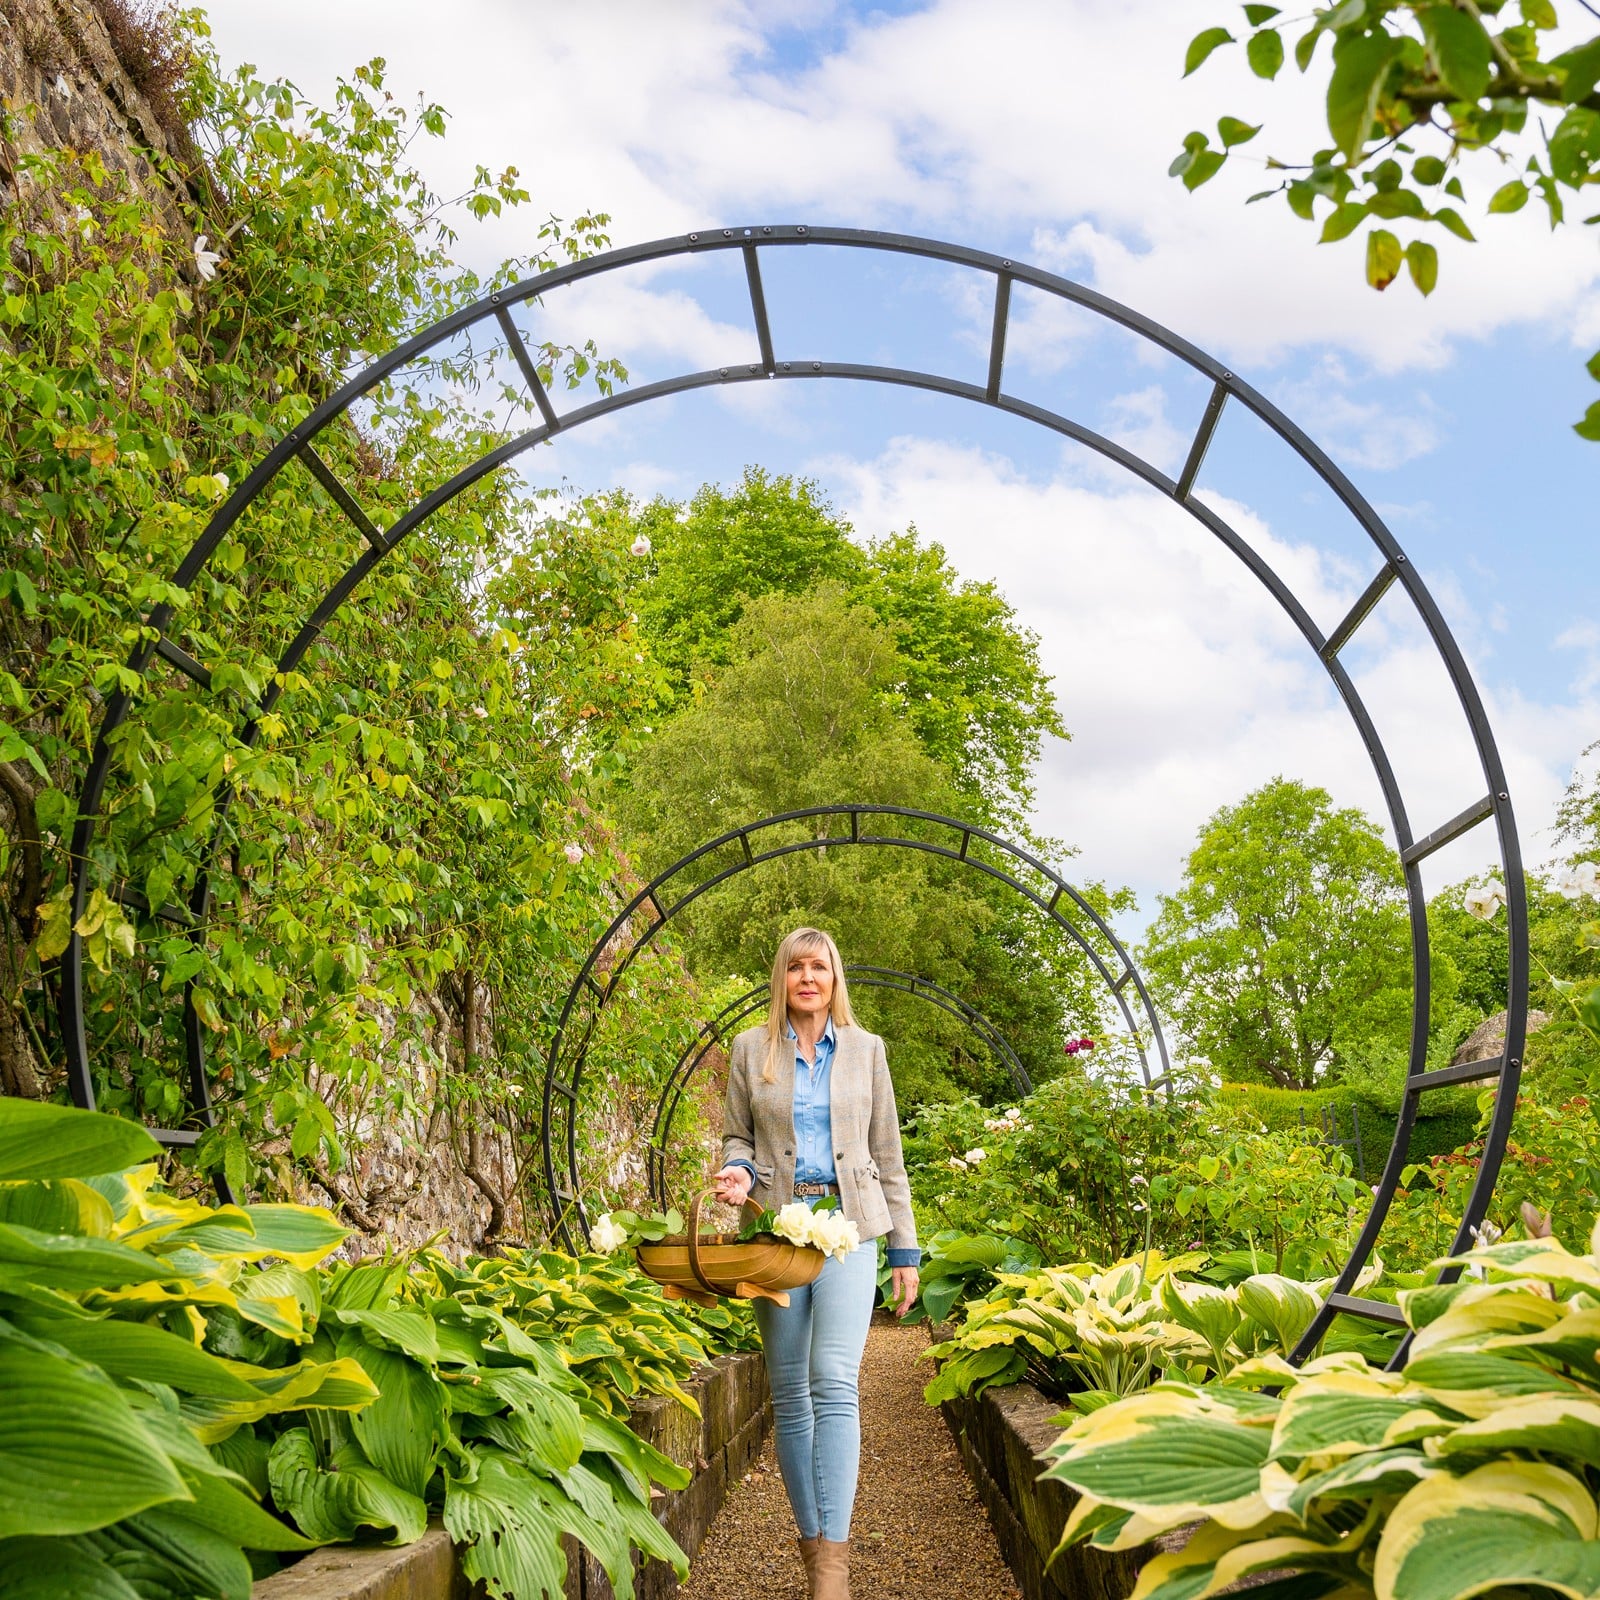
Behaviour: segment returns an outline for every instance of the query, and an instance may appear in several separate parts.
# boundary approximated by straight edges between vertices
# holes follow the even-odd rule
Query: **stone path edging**
[[[765,1366],[759,1353],[720,1357],[684,1385],[702,1409],[698,1420],[669,1396],[652,1396],[631,1408],[631,1425],[648,1443],[696,1473],[691,1484],[656,1501],[656,1515],[692,1560],[728,1492],[754,1461],[772,1423]],[[465,1600],[474,1591],[460,1571],[455,1551],[443,1529],[435,1524],[419,1542],[401,1548],[328,1546],[251,1587],[252,1600]],[[614,1600],[612,1587],[595,1559],[569,1538],[566,1600]],[[637,1600],[670,1600],[678,1591],[672,1568],[657,1560],[641,1563],[635,1554]]]

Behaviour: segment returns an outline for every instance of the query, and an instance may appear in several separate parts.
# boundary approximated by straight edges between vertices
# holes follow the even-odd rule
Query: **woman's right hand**
[[[713,1175],[711,1182],[714,1196],[720,1202],[737,1207],[743,1205],[753,1188],[753,1178],[747,1167],[729,1166]]]

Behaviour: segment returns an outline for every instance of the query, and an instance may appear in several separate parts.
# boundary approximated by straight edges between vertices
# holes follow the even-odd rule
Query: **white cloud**
[[[1037,824],[1082,849],[1073,870],[1137,886],[1148,916],[1156,890],[1173,886],[1199,826],[1217,808],[1278,773],[1324,785],[1340,804],[1354,804],[1386,822],[1380,792],[1360,740],[1316,658],[1275,603],[1229,552],[1171,502],[1144,490],[1109,491],[1069,472],[1039,480],[992,454],[906,437],[872,460],[836,457],[812,463],[861,534],[876,535],[915,520],[922,534],[943,544],[964,576],[997,579],[1024,623],[1036,630],[1073,740],[1047,750],[1040,774]],[[1435,655],[1403,613],[1385,610],[1363,630],[1358,680],[1396,762],[1415,834],[1438,825],[1482,792],[1459,708]],[[1514,695],[1491,697],[1490,709],[1525,830],[1547,826],[1569,762],[1600,707],[1535,705]],[[1319,614],[1337,614],[1353,592],[1340,564],[1308,546],[1287,544],[1240,506],[1225,507],[1231,521]],[[1465,876],[1495,856],[1492,832],[1481,830],[1430,860],[1426,875],[1430,889]]]

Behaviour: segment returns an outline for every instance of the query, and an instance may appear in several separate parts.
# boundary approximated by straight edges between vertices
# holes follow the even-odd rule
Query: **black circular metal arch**
[[[1393,1322],[1394,1309],[1350,1296],[1392,1204],[1421,1097],[1447,1083],[1495,1079],[1500,1090],[1479,1167],[1453,1247],[1464,1247],[1487,1210],[1513,1117],[1525,1038],[1528,969],[1527,910],[1520,847],[1504,768],[1479,692],[1433,596],[1379,515],[1332,460],[1278,408],[1223,363],[1154,321],[1081,284],[993,252],[912,236],[861,229],[771,224],[708,229],[625,248],[566,264],[479,299],[412,337],[347,382],[274,445],[217,510],[170,580],[188,591],[246,509],[293,463],[310,475],[366,546],[282,650],[277,678],[239,731],[243,746],[255,744],[262,715],[277,705],[284,681],[366,575],[429,516],[489,473],[555,435],[648,400],[733,383],[829,378],[899,385],[968,400],[1039,425],[1094,450],[1178,505],[1235,555],[1270,593],[1324,667],[1370,756],[1405,877],[1412,939],[1413,1004],[1408,1073],[1395,1138],[1375,1199],[1346,1265],[1303,1342],[1307,1350],[1340,1310]],[[566,286],[628,268],[718,251],[740,253],[746,271],[758,361],[675,375],[558,412],[509,311]],[[775,347],[759,267],[762,253],[819,246],[938,260],[991,276],[996,289],[987,381],[979,385],[936,372],[817,359]],[[425,493],[382,530],[317,453],[315,441],[358,400],[437,346],[480,325],[500,332],[542,420]],[[1011,298],[1016,284],[1059,299],[1132,333],[1209,381],[1211,394],[1177,477],[1083,423],[1007,392],[1004,381]],[[1281,574],[1218,511],[1195,496],[1196,480],[1221,415],[1230,404],[1248,411],[1306,462],[1348,512],[1373,549],[1375,571],[1366,589],[1332,631],[1325,634]],[[1417,833],[1385,747],[1340,654],[1392,586],[1408,599],[1449,677],[1474,747],[1484,792],[1457,815]],[[1506,896],[1508,964],[1506,1043],[1500,1058],[1468,1067],[1428,1071],[1429,951],[1421,862],[1432,852],[1485,821],[1493,822]],[[120,686],[108,697],[79,797],[72,842],[72,921],[81,919],[97,869],[95,848],[113,765],[112,737],[134,709],[137,691]],[[59,1009],[69,1083],[78,1105],[94,1099],[86,1030],[82,939],[74,934],[62,958]],[[127,666],[140,679],[159,657],[209,694],[210,673],[171,632],[176,608],[164,601],[153,608]],[[169,1145],[189,1145],[212,1122],[202,1030],[185,989],[189,1126],[155,1131]],[[144,907],[129,890],[119,896],[148,914],[180,923],[201,939],[211,902],[210,872],[233,790],[227,783],[217,793],[217,830],[186,907]],[[117,883],[95,885],[118,895]]]
[[[648,1182],[652,1200],[664,1210],[671,1202],[667,1189],[666,1165],[672,1127],[687,1087],[713,1048],[728,1044],[739,1025],[770,1002],[769,985],[755,985],[707,1022],[679,1058],[661,1093],[646,1153]],[[944,987],[910,973],[868,964],[846,964],[845,972],[851,988],[884,988],[916,997],[959,1019],[981,1040],[997,1063],[1005,1065],[1020,1095],[1031,1093],[1032,1080],[1007,1040],[982,1013]]]
[[[781,813],[722,833],[677,860],[638,891],[596,940],[569,989],[546,1057],[540,1131],[545,1176],[556,1232],[569,1245],[574,1242],[572,1224],[587,1238],[577,1140],[578,1112],[588,1052],[599,1020],[630,966],[672,920],[709,891],[745,871],[792,854],[843,847],[884,847],[917,851],[961,865],[1002,884],[1043,913],[1081,950],[1119,1009],[1148,1088],[1166,1085],[1172,1069],[1164,1032],[1144,979],[1115,931],[1079,890],[1035,854],[988,830],[941,814],[888,804],[846,803]],[[864,830],[863,819],[884,818],[898,833]],[[1153,1045],[1160,1064],[1160,1074],[1151,1074],[1148,1047]],[[556,1149],[563,1149],[565,1172],[558,1170]],[[1071,913],[1077,913],[1092,931],[1087,933]],[[835,821],[842,830],[817,825]]]

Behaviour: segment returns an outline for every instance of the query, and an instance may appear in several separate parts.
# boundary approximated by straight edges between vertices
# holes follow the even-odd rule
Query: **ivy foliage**
[[[478,1071],[490,1057],[534,1072],[563,971],[609,918],[610,880],[624,869],[584,796],[662,690],[627,600],[633,558],[619,539],[580,515],[551,514],[504,472],[455,498],[356,584],[354,601],[299,655],[289,649],[309,615],[364,555],[363,536],[300,464],[287,468],[232,526],[203,570],[171,576],[232,485],[355,368],[466,302],[605,244],[603,215],[536,226],[538,251],[481,279],[455,261],[456,223],[527,203],[515,172],[479,171],[458,202],[433,194],[410,160],[411,142],[445,132],[441,108],[397,102],[378,60],[357,70],[324,109],[245,68],[225,76],[193,17],[183,108],[204,158],[197,171],[169,175],[195,237],[163,233],[158,207],[86,152],[19,156],[17,202],[0,215],[0,243],[10,267],[0,312],[0,774],[12,823],[4,843],[4,1087],[34,1095],[55,1089],[49,1000],[54,964],[76,934],[88,957],[87,1029],[102,1105],[170,1125],[184,1106],[182,1034],[197,1028],[215,1065],[223,1127],[201,1141],[197,1159],[235,1184],[338,1174],[352,1130],[422,1095],[421,1120],[472,1143],[494,1121],[518,1127],[519,1073]],[[466,336],[399,371],[316,439],[317,451],[378,531],[521,425],[532,404],[499,347]],[[113,739],[86,909],[74,922],[66,851],[95,730],[109,705],[127,708]],[[590,346],[545,346],[533,356],[547,382],[607,389],[626,374]],[[689,1026],[682,979],[655,983],[640,1028]],[[128,667],[160,630],[204,669],[206,688],[159,659],[144,676]],[[625,1038],[601,1070],[638,1070]],[[491,1231],[511,1197],[490,1194]]]
[[[1365,272],[1369,285],[1383,291],[1405,271],[1422,294],[1431,294],[1439,274],[1438,249],[1419,229],[1440,229],[1467,243],[1476,237],[1463,209],[1490,217],[1518,212],[1533,198],[1544,206],[1552,231],[1568,222],[1568,205],[1600,186],[1600,35],[1575,38],[1571,22],[1592,28],[1593,6],[1548,0],[1468,0],[1343,0],[1292,18],[1271,4],[1244,4],[1242,30],[1214,24],[1197,34],[1186,49],[1185,76],[1197,70],[1218,50],[1242,42],[1251,69],[1260,79],[1276,79],[1290,52],[1301,74],[1310,72],[1326,37],[1331,64],[1324,105],[1328,145],[1285,159],[1267,157],[1268,172],[1288,174],[1252,201],[1281,197],[1297,217],[1320,228],[1321,243],[1350,238],[1365,226]],[[1191,191],[1210,180],[1262,127],[1225,114],[1217,123],[1216,143],[1201,129],[1188,134],[1170,169]],[[1600,399],[1574,427],[1582,438],[1600,441]],[[1587,369],[1600,382],[1600,351]],[[1391,222],[1414,234],[1405,243]],[[1464,177],[1481,186],[1470,196]],[[1582,222],[1600,223],[1600,211]]]

